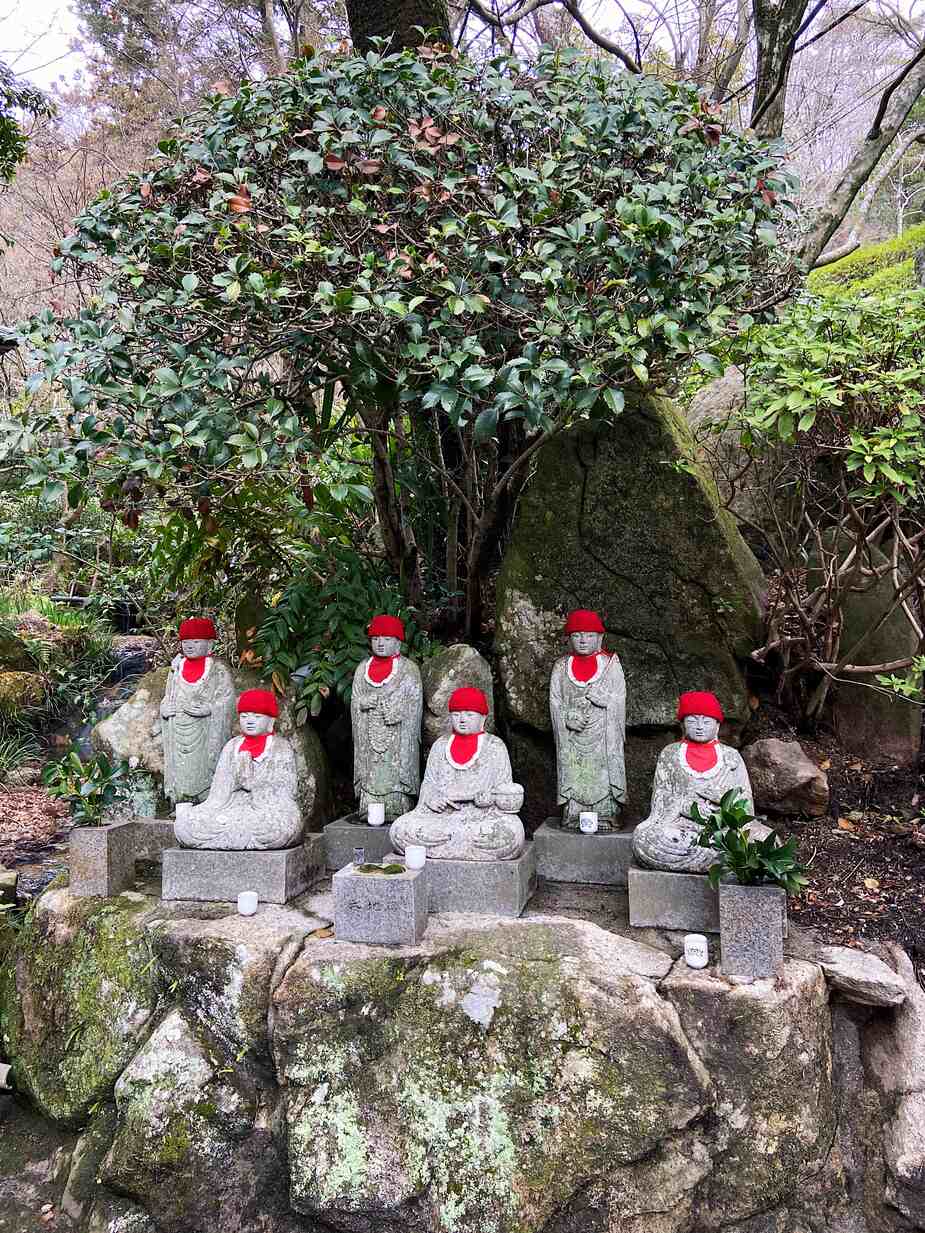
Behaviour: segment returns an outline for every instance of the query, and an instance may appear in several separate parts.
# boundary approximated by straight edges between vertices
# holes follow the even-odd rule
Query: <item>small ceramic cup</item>
[[[245,891],[238,894],[237,904],[239,914],[247,916],[255,914],[258,906],[258,893],[251,891]]]
[[[595,834],[598,830],[598,814],[594,811],[582,811],[579,815],[579,830],[585,834]]]
[[[426,847],[422,845],[408,845],[405,850],[405,865],[407,869],[419,869],[425,866],[427,851]]]
[[[686,964],[692,968],[702,969],[709,965],[709,956],[708,941],[705,935],[699,934],[687,934],[684,939],[684,956]]]
[[[370,802],[368,806],[368,825],[376,827],[384,825],[385,821],[385,805],[381,802]]]

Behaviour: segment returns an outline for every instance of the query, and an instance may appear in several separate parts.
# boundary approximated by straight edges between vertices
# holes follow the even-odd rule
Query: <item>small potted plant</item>
[[[70,892],[77,896],[118,894],[134,885],[134,823],[113,812],[128,791],[132,775],[128,762],[112,763],[103,753],[84,761],[73,750],[58,762],[47,765],[43,774],[43,781],[50,795],[69,804],[73,826],[69,839]]]
[[[716,851],[716,860],[708,872],[711,885],[718,889],[720,922],[721,968],[726,976],[746,981],[770,977],[783,965],[783,942],[786,919],[786,896],[806,884],[805,868],[796,858],[796,841],[792,838],[783,843],[773,831],[761,839],[753,837],[748,827],[756,820],[736,788],[723,795],[714,814],[704,816],[694,803],[691,813],[693,820],[701,825],[700,846]]]

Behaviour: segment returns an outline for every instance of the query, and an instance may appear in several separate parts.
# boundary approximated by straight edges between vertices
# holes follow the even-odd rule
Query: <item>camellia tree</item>
[[[483,581],[535,452],[576,421],[619,416],[627,386],[654,385],[691,360],[716,370],[711,346],[726,334],[767,315],[789,273],[775,243],[789,188],[776,148],[724,129],[693,86],[633,76],[579,54],[545,52],[528,70],[505,58],[478,66],[446,48],[426,46],[415,51],[302,60],[284,77],[246,85],[234,96],[212,98],[162,142],[150,169],[107,190],[78,218],[55,266],[96,282],[82,312],[62,319],[49,310],[21,328],[32,402],[6,429],[6,460],[20,459],[47,494],[80,500],[90,486],[136,521],[154,503],[195,505],[206,493],[215,518],[225,497],[254,478],[310,493],[316,460],[348,429],[366,452],[384,550],[409,602],[421,608],[426,596],[416,485],[438,495],[448,590],[464,592],[467,633],[479,632]]]

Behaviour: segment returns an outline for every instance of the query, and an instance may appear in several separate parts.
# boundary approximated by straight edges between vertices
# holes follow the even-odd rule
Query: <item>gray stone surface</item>
[[[706,875],[677,873],[631,867],[628,872],[629,918],[631,926],[641,928],[649,927],[690,932],[719,932],[719,912],[717,892],[711,888]]]
[[[413,808],[420,788],[421,736],[423,697],[420,669],[413,661],[400,654],[401,643],[398,638],[376,636],[371,639],[371,648],[375,654],[393,658],[389,677],[378,684],[367,675],[371,659],[367,658],[359,663],[354,673],[350,707],[354,758],[354,785],[359,811],[365,818],[370,802],[383,803],[387,823]]]
[[[495,729],[495,713],[493,680],[490,664],[475,648],[459,642],[444,648],[425,660],[421,667],[424,701],[422,737],[425,749],[429,750],[437,738],[451,732],[447,706],[450,695],[459,686],[473,686],[481,689],[488,699],[489,710],[485,730],[493,733]]]
[[[850,1001],[869,1006],[897,1006],[906,1000],[907,992],[904,980],[885,963],[874,955],[848,947],[829,946],[822,949],[818,958],[831,988]]]
[[[538,877],[553,881],[619,886],[626,886],[628,870],[632,861],[632,833],[608,832],[586,835],[579,832],[562,828],[556,819],[548,819],[533,835]]]
[[[164,851],[162,894],[163,900],[185,900],[235,902],[240,891],[256,891],[261,902],[283,904],[309,887],[322,873],[324,866],[323,838],[312,834],[302,844],[292,848],[260,851],[225,851],[172,848]]]
[[[430,912],[476,913],[492,916],[519,917],[537,886],[536,863],[534,845],[529,841],[520,856],[513,860],[501,861],[427,860]]]
[[[0,864],[0,904],[15,904],[16,900],[17,874],[15,870],[9,870]]]
[[[184,654],[177,654],[172,661],[168,673],[164,696],[159,707],[159,720],[152,726],[152,735],[160,736],[164,751],[164,794],[174,802],[202,800],[208,792],[222,751],[234,732],[236,692],[230,669],[222,660],[209,657],[204,675],[192,684],[183,678]],[[183,644],[196,655],[211,656],[213,641],[195,639]]]
[[[776,975],[783,967],[784,922],[786,917],[786,893],[782,888],[771,886],[747,886],[736,883],[722,883],[719,888],[719,904],[721,947],[721,970],[726,977],[747,981],[765,979]]]
[[[829,797],[828,776],[808,757],[798,741],[783,741],[776,738],[766,738],[754,742],[741,750],[751,783],[756,809],[760,812],[822,816],[827,812]]]
[[[363,847],[365,851],[365,860],[374,862],[381,861],[393,848],[388,824],[375,828],[362,821],[358,814],[351,814],[329,823],[324,829],[325,862],[327,870],[340,870],[353,861],[355,848]]]
[[[164,849],[176,846],[173,821],[169,819],[136,819],[134,832],[135,860],[143,859],[161,861]]]
[[[334,874],[333,880],[335,938],[340,941],[385,945],[415,943],[421,939],[427,924],[428,908],[428,869],[406,870],[403,874],[381,875],[360,873],[352,863]]]
[[[135,822],[125,822],[103,827],[78,827],[71,831],[69,838],[70,892],[77,897],[100,896],[112,896],[133,888],[135,876]]]

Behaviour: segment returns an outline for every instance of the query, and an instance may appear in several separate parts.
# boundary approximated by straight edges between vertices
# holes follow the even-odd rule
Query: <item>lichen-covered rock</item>
[[[108,1097],[115,1082],[144,1037],[157,1002],[158,976],[144,924],[147,918],[145,902],[133,897],[73,899],[66,888],[52,888],[37,900],[0,973],[0,1028],[3,1051],[11,1062],[17,1087],[28,1093],[45,1116],[64,1124],[80,1124],[94,1105]]]
[[[566,610],[580,605],[600,612],[608,632],[604,646],[620,654],[627,681],[627,769],[630,815],[645,816],[655,757],[672,736],[678,693],[690,689],[709,689],[719,696],[730,721],[723,739],[733,740],[749,709],[738,660],[753,648],[759,628],[760,569],[727,513],[719,507],[714,486],[697,468],[685,472],[670,465],[690,449],[689,431],[668,399],[649,397],[630,402],[614,426],[600,432],[587,427],[565,434],[542,451],[535,475],[521,499],[511,539],[498,579],[496,641],[502,693],[498,706],[507,724],[515,778],[527,787],[526,811],[531,821],[555,810],[555,770],[547,692],[553,662],[563,651],[562,625]]]
[[[876,1006],[897,1006],[906,1000],[907,992],[905,983],[899,975],[874,955],[848,947],[829,946],[822,949],[819,955],[819,961],[831,988],[847,999],[861,1005]]]
[[[512,1229],[538,1230],[599,1172],[644,1158],[668,1135],[687,1126],[710,1106],[710,1080],[679,1029],[677,1015],[652,984],[619,963],[603,930],[581,921],[487,923],[482,929],[432,927],[424,947],[389,950],[311,939],[274,994],[273,1052],[286,1095],[292,1207],[337,1229],[364,1231],[388,1227],[456,1233]]]
[[[491,669],[486,659],[474,648],[466,644],[459,643],[444,648],[420,664],[424,699],[422,734],[425,751],[441,736],[449,733],[450,727],[447,707],[450,695],[458,686],[474,686],[482,690],[488,699],[489,713],[486,722],[486,731],[494,733],[494,689]]]
[[[825,772],[810,759],[797,741],[782,741],[776,738],[766,738],[751,743],[741,751],[749,774],[755,805],[759,812],[821,816],[827,812],[829,797],[828,779]]]
[[[47,689],[45,678],[40,674],[33,671],[1,671],[0,676],[0,714],[7,716],[16,716],[18,712],[41,706],[46,699]]]

